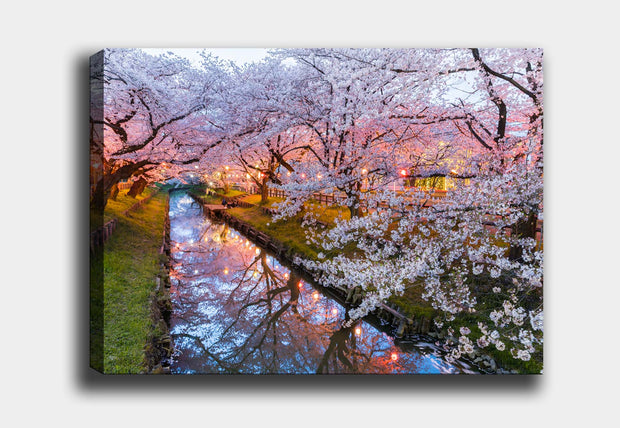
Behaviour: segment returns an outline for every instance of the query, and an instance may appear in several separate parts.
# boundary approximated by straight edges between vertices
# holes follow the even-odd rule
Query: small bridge
[[[169,189],[168,192],[179,191],[186,191],[191,190],[195,187],[194,186],[186,185],[179,185],[181,184],[177,185],[176,186]]]

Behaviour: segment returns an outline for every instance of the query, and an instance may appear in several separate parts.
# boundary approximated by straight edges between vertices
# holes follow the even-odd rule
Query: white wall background
[[[415,2],[314,0],[310,1],[215,2],[103,0],[99,2],[63,1],[50,2],[11,2],[3,5],[1,35],[0,125],[2,201],[0,333],[0,420],[12,422],[9,426],[176,426],[194,424],[205,426],[464,426],[573,426],[609,426],[617,419],[618,349],[616,330],[619,296],[617,198],[618,133],[618,81],[617,24],[612,2],[470,1]],[[374,46],[415,47],[543,47],[545,51],[546,204],[545,223],[546,252],[545,375],[533,378],[341,377],[220,378],[204,376],[191,378],[101,377],[87,369],[87,202],[87,56],[104,47],[196,47]]]

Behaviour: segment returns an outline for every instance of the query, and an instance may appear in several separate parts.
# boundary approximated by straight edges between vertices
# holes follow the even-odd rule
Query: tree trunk
[[[119,168],[115,171],[111,173],[103,173],[102,177],[97,182],[91,196],[90,203],[91,210],[94,210],[98,212],[103,212],[112,189],[121,179],[128,179],[142,168],[150,162],[147,161],[139,161],[141,162],[127,164]]]
[[[269,189],[266,180],[263,180],[260,186],[261,198],[261,204],[266,204],[268,201],[268,191]]]
[[[359,195],[360,187],[360,183],[356,183],[357,187],[352,193],[348,192],[345,192],[350,201],[352,198],[352,203],[348,207],[351,217],[352,218],[362,217],[362,211],[360,207],[360,193]]]
[[[358,204],[358,206],[357,207],[353,206],[349,206],[348,209],[349,209],[351,218],[354,218],[361,217],[361,211]]]
[[[512,226],[512,231],[511,236],[522,238],[531,238],[535,239],[536,235],[537,219],[536,212],[532,211],[527,218],[519,222]],[[512,245],[509,251],[509,260],[520,260],[523,254],[523,247],[516,245]]]
[[[141,194],[144,190],[147,184],[147,180],[142,177],[141,176],[138,180],[133,183],[130,189],[127,194],[129,196],[133,198],[134,198]]]
[[[115,202],[119,192],[118,183],[115,183],[112,187],[110,193],[110,195],[109,199],[113,199]]]

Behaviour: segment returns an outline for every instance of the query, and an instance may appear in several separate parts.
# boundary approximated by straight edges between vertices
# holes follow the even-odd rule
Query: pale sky
[[[234,61],[237,65],[241,66],[246,63],[259,61],[267,55],[268,49],[264,48],[205,48],[204,50],[212,53],[222,59]],[[197,65],[199,64],[201,59],[198,52],[204,49],[201,48],[144,48],[143,50],[152,54],[159,54],[171,51],[180,56],[187,58]]]

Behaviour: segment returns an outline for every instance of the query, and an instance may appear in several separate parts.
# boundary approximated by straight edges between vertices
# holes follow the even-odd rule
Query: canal
[[[170,231],[172,266],[170,274],[172,303],[171,332],[175,350],[171,367],[172,373],[184,374],[239,373],[265,374],[370,373],[381,374],[477,373],[476,369],[463,362],[450,364],[441,357],[441,351],[430,339],[412,342],[398,341],[380,327],[363,320],[349,326],[343,326],[348,317],[347,308],[322,293],[269,253],[229,226],[207,218],[198,203],[186,193],[173,192],[170,197]]]

